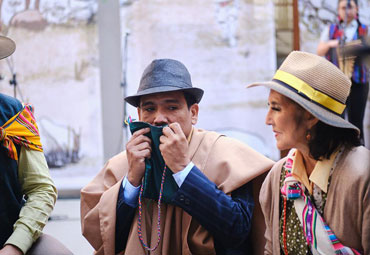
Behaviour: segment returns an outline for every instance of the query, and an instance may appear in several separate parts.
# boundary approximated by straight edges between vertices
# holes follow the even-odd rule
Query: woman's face
[[[308,112],[299,106],[288,98],[277,92],[271,89],[268,101],[269,109],[266,118],[266,124],[271,125],[274,133],[275,133],[276,145],[279,150],[284,150],[294,148],[302,148],[302,146],[307,147],[308,143],[306,138],[307,132],[313,125],[312,121],[309,119],[316,119]]]
[[[346,9],[347,11],[347,23],[351,22],[352,20],[356,18],[357,12],[358,12],[356,3],[352,0],[351,2],[350,0],[350,6],[346,6],[348,5],[348,1],[346,0],[340,0],[338,4],[338,14],[342,21],[343,20],[344,22],[346,15]]]

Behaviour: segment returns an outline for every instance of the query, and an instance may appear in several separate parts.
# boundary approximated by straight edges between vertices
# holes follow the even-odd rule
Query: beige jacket
[[[189,146],[189,151],[193,162],[201,171],[223,191],[228,194],[255,178],[254,188],[257,195],[254,200],[258,202],[258,192],[262,181],[257,177],[264,173],[271,168],[273,162],[240,142],[220,135],[216,133],[195,128]],[[109,160],[103,169],[81,192],[81,219],[83,234],[94,248],[97,254],[112,255],[115,251],[115,226],[117,197],[122,178],[128,170],[128,165],[125,151]],[[171,255],[176,254],[214,254],[213,237],[188,214],[180,208],[172,205],[161,204],[161,223],[162,237],[160,245],[153,254]],[[139,241],[137,230],[137,212],[132,224],[127,244],[125,254],[145,255],[145,251]],[[264,242],[263,238],[264,224],[259,204],[257,203],[254,221],[254,240],[263,250]],[[156,224],[143,224],[143,235],[148,237],[147,239],[156,240]],[[143,219],[157,219],[157,205],[154,201],[151,208],[143,211]]]
[[[367,255],[370,255],[370,155],[370,151],[364,147],[357,147],[349,151],[345,151],[340,158],[332,175],[324,211],[324,217],[326,222],[343,245],[356,249]],[[266,227],[265,239],[266,238],[265,254],[280,254],[279,229],[279,206],[280,190],[279,183],[282,166],[285,161],[285,158],[275,164],[263,183],[260,194],[260,202],[265,219]]]

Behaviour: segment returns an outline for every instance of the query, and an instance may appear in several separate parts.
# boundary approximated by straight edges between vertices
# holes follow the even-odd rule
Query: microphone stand
[[[18,90],[20,97],[21,101],[23,101],[23,97],[20,90],[18,86],[17,77],[14,66],[14,64],[12,56],[11,56],[6,59],[10,71],[12,75],[12,77],[9,81],[10,86],[13,86],[13,90],[14,98],[17,98],[17,90]]]

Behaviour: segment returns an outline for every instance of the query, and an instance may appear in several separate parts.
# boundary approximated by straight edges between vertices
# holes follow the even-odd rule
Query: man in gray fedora
[[[140,122],[132,122],[130,126],[133,133],[124,151],[109,160],[99,174],[85,187],[81,190],[81,217],[83,234],[94,248],[97,254],[161,254],[165,255],[184,254],[252,254],[250,234],[254,205],[252,180],[269,170],[273,162],[242,143],[214,132],[199,129],[194,127],[198,120],[199,103],[203,95],[203,90],[192,86],[190,74],[181,62],[170,59],[159,59],[153,61],[144,71],[136,94],[125,98],[126,102],[136,107]],[[263,235],[253,239],[264,249],[263,237],[264,227],[263,220],[257,232]]]

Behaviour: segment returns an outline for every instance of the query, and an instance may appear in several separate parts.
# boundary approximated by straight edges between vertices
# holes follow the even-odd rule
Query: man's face
[[[142,96],[140,99],[140,104],[138,108],[138,113],[140,121],[147,122],[155,126],[161,126],[166,124],[170,124],[175,122],[179,123],[186,137],[188,137],[191,131],[193,124],[194,126],[197,122],[199,108],[198,104],[194,104],[188,108],[184,95],[183,91],[175,91],[173,92],[165,92]]]

